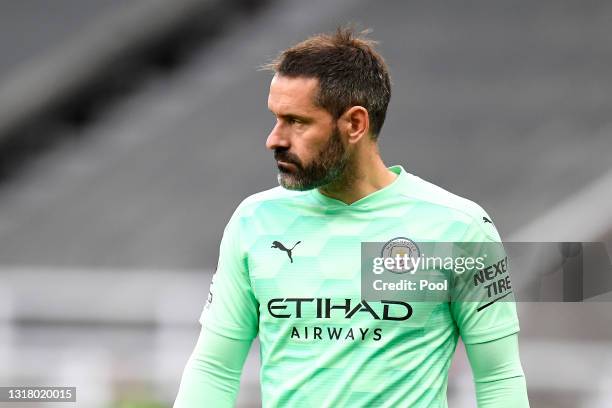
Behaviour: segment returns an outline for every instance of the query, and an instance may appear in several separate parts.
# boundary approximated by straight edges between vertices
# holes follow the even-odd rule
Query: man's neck
[[[378,154],[374,154],[365,160],[361,160],[360,163],[353,163],[348,166],[343,177],[337,181],[323,187],[319,188],[319,192],[327,196],[341,201],[349,205],[391,184],[398,176],[388,169]]]

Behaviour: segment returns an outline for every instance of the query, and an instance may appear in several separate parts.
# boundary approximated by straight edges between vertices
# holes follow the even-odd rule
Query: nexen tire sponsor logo
[[[358,312],[362,312],[369,313],[374,320],[403,321],[408,319],[412,316],[413,310],[411,305],[407,303],[399,301],[381,300],[380,302],[383,306],[382,314],[377,313],[366,300],[362,300],[356,303],[349,298],[345,299],[343,303],[333,303],[333,299],[329,298],[272,298],[268,303],[267,308],[270,315],[276,318],[290,318],[297,319],[302,318],[305,310],[310,317],[314,310],[316,318],[323,319],[328,319],[332,318],[332,313],[336,318],[339,313],[343,313],[345,319],[350,319]]]

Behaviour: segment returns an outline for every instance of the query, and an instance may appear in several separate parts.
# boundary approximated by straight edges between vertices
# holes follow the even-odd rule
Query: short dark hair
[[[281,52],[277,58],[263,68],[282,76],[293,77],[313,77],[319,80],[319,88],[314,103],[330,112],[336,120],[349,108],[357,105],[362,106],[368,111],[372,138],[377,139],[385,119],[387,107],[391,97],[391,84],[387,66],[383,58],[374,49],[375,41],[364,38],[366,30],[356,35],[351,27],[339,27],[334,34],[317,34]]]

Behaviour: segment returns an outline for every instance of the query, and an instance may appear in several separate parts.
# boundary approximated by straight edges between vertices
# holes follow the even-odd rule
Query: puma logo
[[[276,248],[287,253],[291,263],[293,263],[292,254],[292,250],[302,241],[297,241],[291,249],[287,249],[283,244],[278,241],[273,241],[271,248]]]

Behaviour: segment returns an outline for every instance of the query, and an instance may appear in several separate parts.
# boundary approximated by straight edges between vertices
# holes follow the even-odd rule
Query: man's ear
[[[361,106],[352,106],[351,108],[347,109],[341,117],[341,123],[348,138],[348,143],[351,144],[356,143],[369,133],[369,117],[367,109]]]

